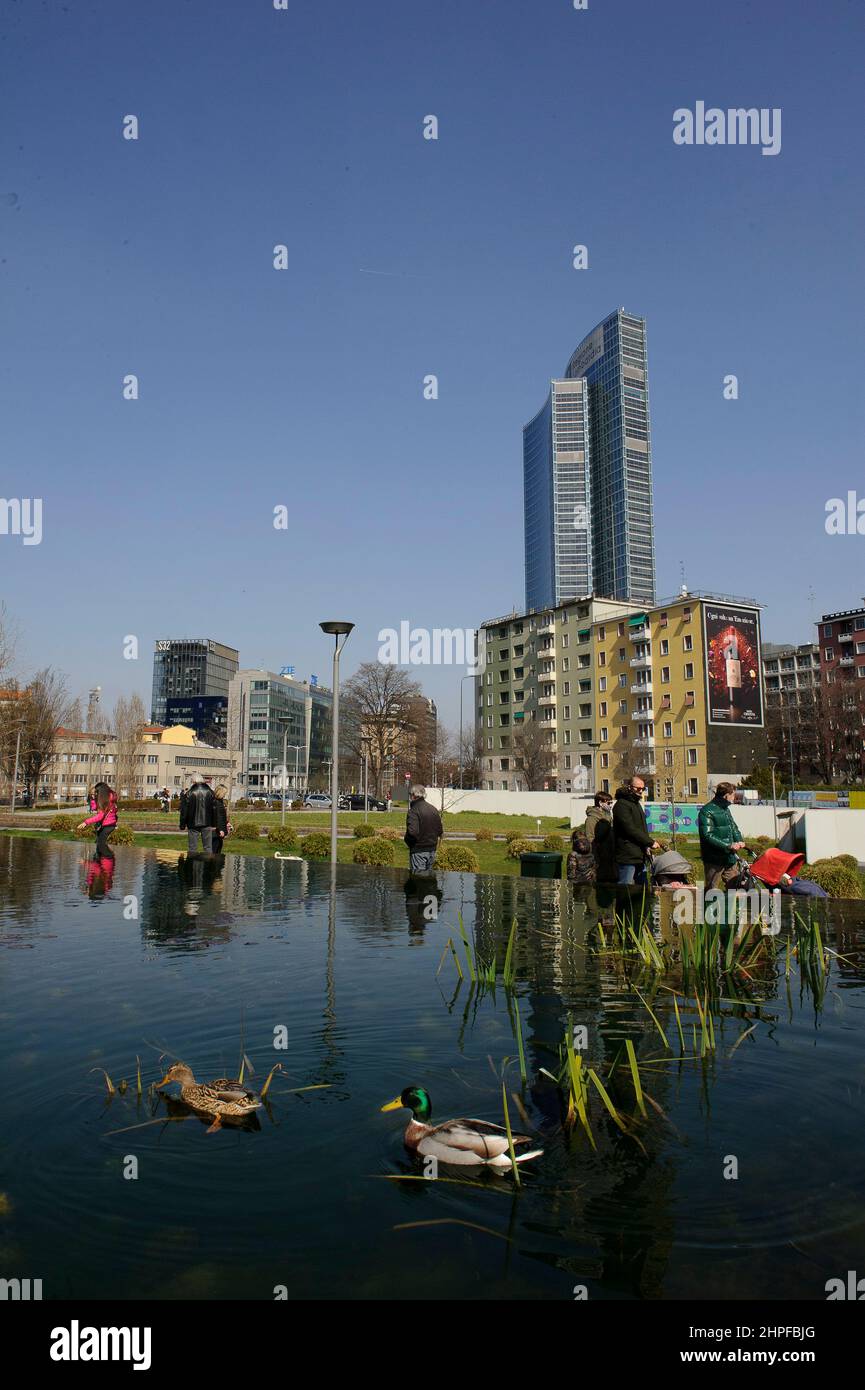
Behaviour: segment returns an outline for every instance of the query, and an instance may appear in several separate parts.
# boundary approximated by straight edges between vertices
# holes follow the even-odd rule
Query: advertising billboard
[[[702,607],[706,674],[707,718],[709,725],[762,727],[764,723],[760,655],[759,613],[757,609],[704,601]]]

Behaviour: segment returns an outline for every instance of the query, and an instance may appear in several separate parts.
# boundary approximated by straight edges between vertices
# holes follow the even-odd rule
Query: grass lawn
[[[502,813],[456,812],[443,815],[444,831],[473,834],[476,830],[485,828],[502,837],[514,829],[534,837],[538,832],[538,818],[525,815],[507,815]],[[347,830],[366,819],[377,827],[394,826],[404,829],[406,813],[404,809],[388,812],[338,812],[337,827]],[[121,809],[120,822],[133,828],[140,826],[156,829],[177,828],[177,810],[165,815],[157,809],[150,811],[125,811]],[[329,830],[330,812],[287,811],[285,821],[301,833],[307,830]],[[281,812],[252,809],[244,811],[232,811],[232,820],[236,823],[242,819],[252,820],[267,828],[281,823]],[[33,814],[35,823],[43,823],[53,815],[60,814],[84,818],[91,813],[82,807],[63,807],[59,813],[55,807],[40,807],[38,811],[21,812],[22,816]],[[555,832],[567,836],[570,832],[569,819],[559,817],[540,817],[540,832],[542,836]]]

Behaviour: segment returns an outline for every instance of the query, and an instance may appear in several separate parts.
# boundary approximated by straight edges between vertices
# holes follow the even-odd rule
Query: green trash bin
[[[520,853],[521,877],[535,877],[549,879],[561,879],[563,856],[560,852],[541,851]]]

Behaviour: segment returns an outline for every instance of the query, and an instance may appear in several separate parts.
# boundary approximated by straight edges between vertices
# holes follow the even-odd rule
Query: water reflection
[[[82,855],[81,846],[8,840],[0,861],[0,955],[7,987],[0,1022],[0,1079],[8,1105],[0,1190],[10,1192],[12,1216],[3,1238],[29,1267],[54,1272],[47,1296],[176,1295],[267,1297],[276,1282],[301,1297],[534,1297],[570,1299],[575,1281],[600,1298],[710,1296],[823,1298],[823,1264],[851,1269],[862,1240],[865,916],[862,904],[815,903],[828,956],[822,985],[799,966],[789,903],[778,939],[696,993],[686,969],[686,934],[651,895],[511,877],[442,873],[422,880],[395,870],[237,856],[200,856],[119,847],[108,865]],[[394,1181],[418,1174],[381,1102],[408,1083],[428,1086],[438,1119],[462,1113],[500,1122],[502,1076],[520,1122],[543,1139],[544,1158],[516,1192],[494,1176],[467,1186]],[[163,1050],[205,1076],[236,1076],[240,1057],[248,1054],[259,1086],[276,1059],[281,1061],[258,1132],[204,1136],[200,1125],[182,1124],[147,1092]],[[624,1133],[593,1089],[589,1097],[594,1149],[579,1125],[568,1125],[560,1075],[563,1039],[584,1028],[582,1055],[629,1126]],[[647,931],[667,962],[662,973],[611,943],[623,924],[636,936]],[[141,1060],[144,1089],[106,1096],[95,1067],[132,1079]],[[469,979],[458,914],[477,962],[496,962],[495,982]],[[134,1204],[117,1173],[130,1150],[142,1160]],[[501,970],[515,919],[515,988],[504,989]],[[711,1016],[716,1046],[701,1055],[701,1009]],[[636,1106],[628,1043],[642,1078],[646,1116]],[[723,1179],[724,1157],[738,1156],[740,1181]],[[470,1223],[407,1230],[410,1220]],[[462,980],[445,945],[450,936],[463,963]],[[243,1221],[226,1227],[225,1209],[242,1211]],[[524,1048],[526,1081],[519,1076],[519,1039]]]

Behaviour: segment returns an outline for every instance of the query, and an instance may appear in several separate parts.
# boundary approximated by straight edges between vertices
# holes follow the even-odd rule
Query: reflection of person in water
[[[222,887],[221,875],[225,862],[224,855],[194,853],[178,857],[177,870],[183,889],[183,911],[188,916],[197,916],[204,900],[213,894],[221,891]]]
[[[86,861],[86,871],[85,884],[83,890],[92,900],[99,900],[112,890],[115,856],[109,846],[103,852]]]
[[[404,887],[406,910],[409,927],[409,936],[422,936],[429,923],[437,920],[439,908],[444,895],[435,878],[428,875],[420,876],[410,874],[406,880]]]

